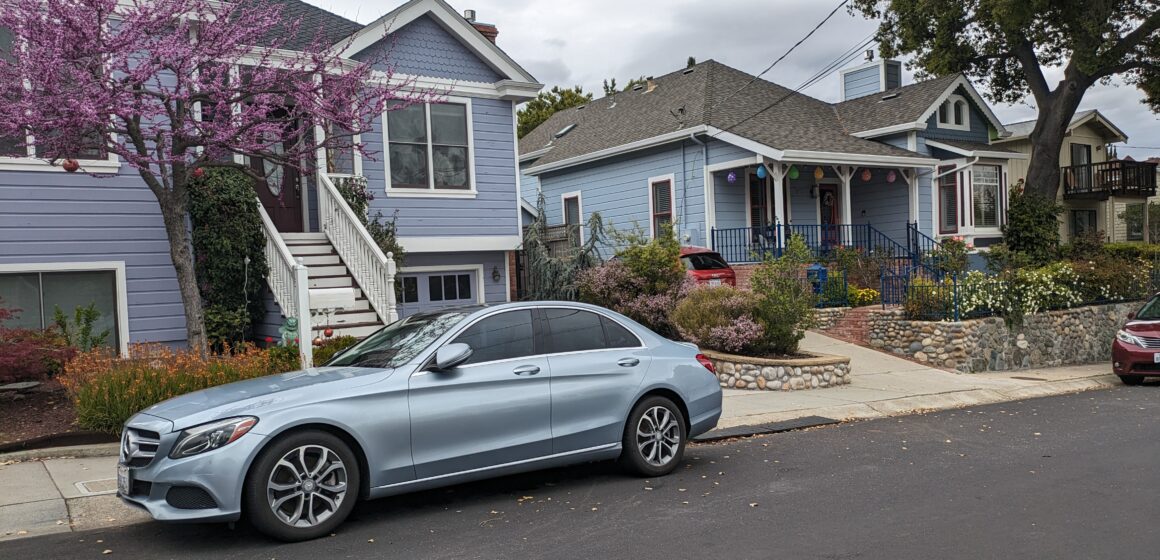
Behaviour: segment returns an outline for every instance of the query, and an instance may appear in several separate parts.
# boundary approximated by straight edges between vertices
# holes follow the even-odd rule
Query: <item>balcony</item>
[[[1062,168],[1063,195],[1065,199],[1090,199],[1105,200],[1112,196],[1146,198],[1156,194],[1157,178],[1157,165],[1152,163],[1116,160],[1106,162],[1068,166]]]

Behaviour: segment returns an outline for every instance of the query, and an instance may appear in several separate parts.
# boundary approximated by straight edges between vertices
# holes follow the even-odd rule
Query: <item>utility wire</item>
[[[838,12],[843,7],[847,4],[849,0],[842,0],[829,14],[803,37],[794,44],[788,50],[775,60],[761,72],[744,85],[728,95],[723,99],[710,107],[708,112],[718,105],[723,103],[751,85],[771,70],[780,62],[795,50],[799,46],[816,32]]]

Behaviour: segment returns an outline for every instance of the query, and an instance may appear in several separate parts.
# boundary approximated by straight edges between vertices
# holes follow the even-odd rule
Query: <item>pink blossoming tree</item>
[[[0,137],[34,150],[35,157],[70,171],[90,172],[82,167],[84,159],[103,159],[111,154],[137,173],[159,201],[186,316],[189,346],[202,349],[206,347],[203,311],[197,285],[187,223],[188,184],[207,167],[234,166],[250,172],[250,166],[235,162],[235,156],[254,157],[311,172],[321,149],[365,149],[351,142],[351,134],[366,130],[391,100],[401,100],[403,105],[432,99],[435,95],[391,79],[390,65],[381,60],[351,61],[340,56],[345,44],[335,45],[283,15],[281,6],[257,0],[226,2],[210,0],[8,0],[0,12],[0,26],[11,30],[13,43],[0,54]],[[340,134],[316,133],[316,124],[323,130],[345,130]]]

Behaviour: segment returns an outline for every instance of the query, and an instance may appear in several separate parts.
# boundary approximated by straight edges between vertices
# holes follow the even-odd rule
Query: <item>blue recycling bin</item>
[[[807,281],[810,283],[815,294],[821,294],[828,279],[828,270],[823,264],[815,263],[806,268]]]

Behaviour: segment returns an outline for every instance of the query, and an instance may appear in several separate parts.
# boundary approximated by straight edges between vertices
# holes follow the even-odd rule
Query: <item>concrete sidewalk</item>
[[[998,374],[958,374],[930,367],[810,332],[802,344],[803,349],[852,357],[852,384],[833,388],[785,392],[725,390],[724,413],[718,428],[758,425],[816,416],[842,420],[865,419],[1002,402],[1109,387],[1118,383],[1106,364],[1022,371]],[[146,521],[149,516],[120,502],[115,495],[116,444],[71,450],[67,448],[0,456],[0,541],[52,533],[86,530]],[[74,452],[84,458],[58,458]]]

